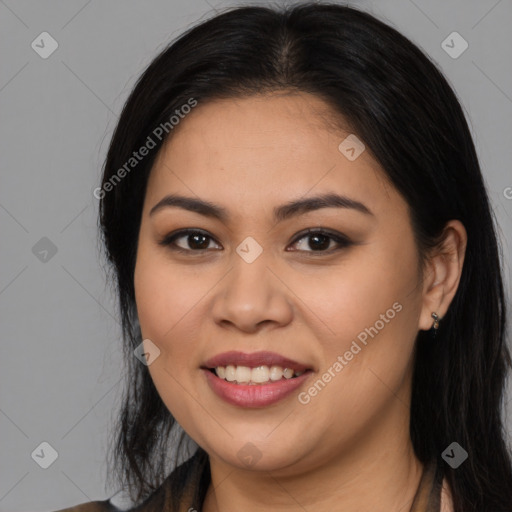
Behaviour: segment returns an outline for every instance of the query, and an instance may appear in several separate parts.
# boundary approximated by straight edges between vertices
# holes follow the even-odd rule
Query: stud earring
[[[436,332],[439,327],[440,317],[436,314],[438,313],[433,312],[431,315],[434,320],[432,327],[434,329],[434,333]]]

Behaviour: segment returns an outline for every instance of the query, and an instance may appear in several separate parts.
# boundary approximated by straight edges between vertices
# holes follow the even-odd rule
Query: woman
[[[245,7],[230,10],[191,29],[158,56],[140,78],[125,105],[109,149],[101,187],[97,188],[103,241],[118,289],[123,323],[129,382],[111,456],[112,466],[138,511],[316,510],[430,512],[512,511],[512,466],[500,415],[505,378],[512,361],[505,342],[505,302],[493,219],[470,132],[454,92],[432,62],[405,37],[368,14],[348,7],[317,2],[284,9]],[[108,500],[80,505],[67,511],[119,510]],[[186,438],[199,445],[190,459],[180,450]],[[170,474],[173,448],[183,463]],[[188,437],[174,441],[181,427]]]

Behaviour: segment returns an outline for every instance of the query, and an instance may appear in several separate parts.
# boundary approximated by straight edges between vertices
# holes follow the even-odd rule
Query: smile
[[[275,382],[283,379],[289,379],[298,377],[304,373],[304,370],[298,371],[291,368],[285,368],[276,365],[270,366],[264,365],[253,368],[246,366],[241,366],[230,365],[226,366],[218,366],[211,370],[221,379],[237,384],[259,385],[270,382]]]
[[[235,380],[230,382],[224,378],[219,377],[214,369],[208,369],[202,368],[201,370],[205,376],[210,389],[219,397],[224,401],[235,406],[247,408],[260,408],[269,406],[278,402],[284,399],[299,389],[312,374],[312,370],[307,370],[297,376],[287,377],[283,375],[279,380],[270,380],[256,383],[248,381],[247,383],[239,383]],[[257,370],[254,367],[252,371]]]

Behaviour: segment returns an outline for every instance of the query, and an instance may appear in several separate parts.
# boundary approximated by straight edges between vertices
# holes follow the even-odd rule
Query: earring
[[[432,327],[434,329],[434,333],[436,332],[439,327],[440,318],[434,311],[431,315],[434,320]]]

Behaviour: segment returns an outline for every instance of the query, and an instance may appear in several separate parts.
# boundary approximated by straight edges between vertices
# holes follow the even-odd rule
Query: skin
[[[136,301],[143,337],[155,343],[161,353],[148,368],[161,398],[181,426],[210,456],[212,480],[204,505],[204,511],[343,511],[409,510],[424,468],[414,455],[409,433],[409,413],[413,348],[417,331],[431,329],[433,311],[443,318],[457,289],[464,259],[466,232],[458,220],[446,225],[444,241],[425,263],[423,276],[406,203],[387,179],[368,149],[351,162],[337,148],[347,134],[329,122],[327,105],[310,94],[278,94],[211,101],[197,106],[177,127],[159,154],[150,175],[142,215],[135,272]],[[251,410],[226,403],[210,390],[200,366],[211,356],[230,350],[252,351],[269,350],[311,365],[314,372],[299,391],[307,390],[351,345],[359,333],[374,324],[396,302],[403,307],[306,406],[299,402],[296,393],[271,406]],[[273,208],[293,200],[328,192],[343,194],[366,205],[371,215],[347,208],[323,208],[278,222],[272,218]],[[150,209],[170,192],[203,199],[224,207],[230,216],[224,223],[178,207],[163,208],[150,216]],[[189,253],[179,253],[157,243],[169,233],[193,227],[208,232],[202,253],[186,234],[174,242]],[[297,234],[305,229],[321,227],[346,235],[354,244],[344,248],[328,238],[323,248],[315,251],[315,240],[306,235],[297,241]],[[250,235],[264,250],[250,265],[235,250]],[[251,467],[245,466],[236,453],[250,441],[262,457]]]

